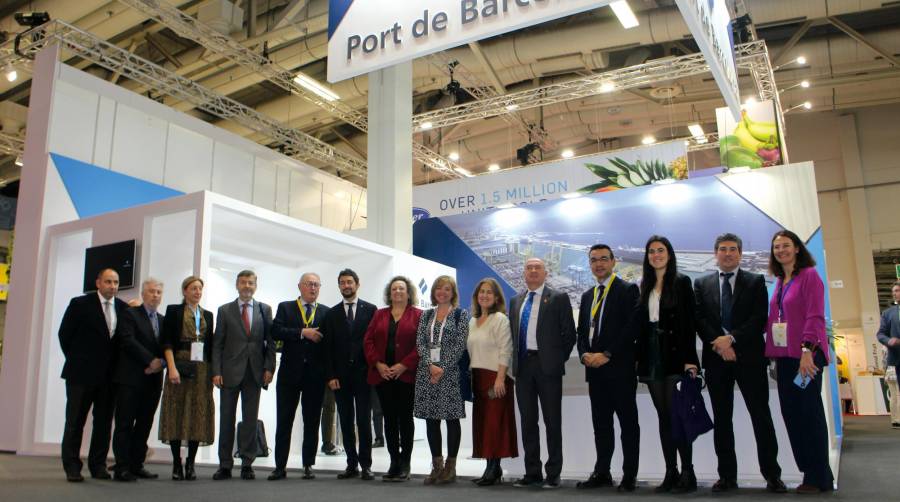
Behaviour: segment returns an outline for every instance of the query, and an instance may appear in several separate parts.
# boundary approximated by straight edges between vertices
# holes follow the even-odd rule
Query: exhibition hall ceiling
[[[462,46],[413,61],[413,111],[417,115],[491,96],[507,94],[699,51],[672,0],[627,0],[640,24],[626,30],[608,6]],[[533,142],[528,161],[554,160],[565,154],[581,155],[639,145],[650,135],[658,141],[693,136],[686,126],[699,123],[707,134],[715,131],[715,109],[725,104],[710,74],[624,90],[598,89],[597,94],[528,110],[511,110],[507,116],[472,120],[445,127],[416,131],[414,141],[456,162],[471,173],[487,172],[492,164],[501,169],[522,165],[517,151]],[[812,113],[900,102],[900,2],[865,0],[727,0],[735,17],[750,15],[743,36],[767,41],[784,110],[809,101],[811,110],[800,107],[789,113]],[[289,92],[263,74],[248,70],[164,23],[118,0],[1,0],[0,29],[10,41],[25,29],[13,19],[16,12],[46,11],[52,19],[64,21],[254,109],[284,125],[313,136],[353,156],[365,159],[367,134],[359,128]],[[332,89],[342,106],[366,113],[368,80],[364,75],[334,84],[326,84],[328,0],[163,0],[228,36],[248,50],[292,72],[301,72]],[[266,136],[215,116],[76,57],[66,63],[263,144],[272,143]],[[16,80],[0,79],[0,123],[5,134],[24,135],[30,84],[29,65],[3,69],[4,76],[15,69]],[[414,162],[415,184],[444,180],[446,175],[418,163]],[[14,157],[6,157],[0,167],[0,180],[15,176]],[[315,165],[364,186],[366,179],[311,161]],[[755,94],[755,85],[749,75],[741,75],[742,98]]]

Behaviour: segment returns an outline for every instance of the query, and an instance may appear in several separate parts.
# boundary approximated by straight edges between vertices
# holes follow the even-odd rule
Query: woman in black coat
[[[675,252],[669,240],[665,237],[653,235],[646,243],[639,310],[641,328],[636,347],[638,378],[647,385],[659,418],[659,432],[666,465],[666,474],[663,483],[656,488],[657,492],[683,493],[696,491],[697,483],[693,469],[691,444],[673,444],[671,423],[672,401],[676,385],[685,371],[695,377],[700,368],[695,343],[694,296],[691,279],[677,272]],[[677,468],[676,450],[681,458],[681,474]]]

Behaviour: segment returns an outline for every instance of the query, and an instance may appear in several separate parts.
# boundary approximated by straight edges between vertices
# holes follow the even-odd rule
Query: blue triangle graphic
[[[328,25],[328,40],[330,41],[333,34],[343,19],[352,4],[353,0],[330,0],[329,4]]]
[[[160,185],[119,173],[58,154],[50,153],[51,157],[80,219],[182,195],[182,192]]]

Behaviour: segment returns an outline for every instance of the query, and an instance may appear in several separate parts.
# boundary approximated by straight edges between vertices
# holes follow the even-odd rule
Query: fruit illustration
[[[739,139],[741,146],[755,152],[759,149],[762,148],[765,143],[754,136],[752,134],[746,126],[746,122],[741,121],[732,134]]]
[[[745,109],[742,112],[742,122],[745,126],[748,132],[756,139],[765,143],[771,143],[778,147],[778,136],[776,123],[772,122],[753,121],[749,116]]]
[[[740,167],[747,166],[754,169],[774,165],[781,163],[780,142],[776,123],[767,121],[754,121],[744,109],[741,118],[731,135],[720,138],[720,155],[723,165],[730,167]]]
[[[587,193],[602,192],[650,184],[659,180],[673,178],[672,170],[679,169],[677,161],[673,161],[673,169],[668,168],[661,160],[644,161],[640,160],[630,163],[618,157],[609,159],[609,165],[585,164],[588,169],[601,178],[601,182],[583,187],[578,192]],[[686,173],[686,159],[683,168]]]
[[[740,146],[727,149],[722,156],[723,164],[729,167],[749,167],[753,169],[759,168],[763,166],[763,159],[755,152],[743,147]]]

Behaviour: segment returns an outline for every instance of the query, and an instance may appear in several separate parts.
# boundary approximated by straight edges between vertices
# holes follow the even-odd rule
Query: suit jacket
[[[887,365],[896,365],[900,364],[900,344],[893,347],[887,345],[891,338],[900,338],[900,307],[893,305],[887,309],[882,313],[880,326],[876,335],[879,341],[887,347]]]
[[[354,320],[352,326],[348,323],[343,301],[333,306],[328,312],[323,320],[322,331],[325,335],[325,368],[327,380],[336,379],[344,381],[354,374],[360,373],[365,375],[367,367],[364,350],[364,340],[367,329],[377,309],[376,306],[361,299],[357,299],[354,306]]]
[[[732,296],[732,329],[730,333],[734,338],[734,347],[738,364],[765,365],[767,361],[764,355],[765,347],[765,328],[768,311],[768,294],[763,276],[738,269]],[[711,344],[714,339],[724,334],[721,317],[721,298],[719,270],[696,279],[694,284],[696,308],[696,322],[697,332],[703,344],[703,365],[726,363],[712,348]]]
[[[637,309],[640,295],[638,286],[617,277],[608,284],[609,289],[603,307],[599,336],[595,334],[594,339],[589,339],[591,322],[591,306],[593,302],[594,287],[588,290],[582,295],[580,306],[577,333],[577,346],[580,359],[586,353],[596,353],[609,352],[610,359],[608,363],[598,368],[586,367],[586,381],[613,378],[634,378],[635,366],[635,343],[637,336]]]
[[[567,294],[555,291],[545,284],[539,307],[538,322],[536,333],[538,349],[538,355],[543,373],[547,375],[556,375],[561,376],[565,374],[565,363],[568,359],[576,340],[576,333],[574,317],[569,299]],[[527,291],[514,297],[510,303],[510,321],[512,333],[513,350],[512,375],[518,375],[519,346],[520,310],[526,297]]]
[[[314,378],[321,381],[324,387],[325,371],[324,338],[317,343],[301,337],[301,329],[306,327],[303,322],[297,300],[282,301],[278,306],[272,327],[272,335],[274,339],[283,342],[280,367],[278,373],[279,382],[298,385],[302,382],[304,370],[309,370]],[[309,327],[321,327],[323,321],[330,308],[319,303]]]
[[[110,335],[98,294],[93,292],[72,299],[64,314],[58,333],[61,348],[66,359],[61,376],[69,382],[87,385],[95,385],[109,380],[115,367],[115,361],[117,354],[117,338],[114,333]],[[114,302],[117,319],[117,331],[128,307],[124,301],[115,298]]]
[[[661,350],[664,370],[667,375],[678,375],[684,372],[684,364],[700,365],[696,350],[696,333],[694,292],[690,278],[680,273],[676,277],[674,290],[675,302],[671,305],[664,305],[661,300],[658,329],[662,331]],[[649,374],[648,343],[650,332],[649,312],[648,305],[639,305],[638,321],[640,326],[636,349],[638,376],[645,376]]]
[[[238,387],[245,376],[248,363],[257,385],[261,387],[264,383],[263,376],[265,371],[275,372],[275,345],[272,336],[272,314],[270,306],[254,299],[251,317],[251,327],[249,335],[244,327],[241,312],[240,301],[236,300],[220,306],[218,310],[215,335],[213,339],[212,364],[212,376],[223,376],[223,387]]]
[[[422,315],[422,311],[412,306],[407,306],[397,325],[395,337],[395,362],[403,364],[407,369],[399,378],[399,380],[410,384],[414,383],[419,358],[416,346],[416,338],[418,326]],[[377,370],[376,363],[385,361],[389,324],[392,317],[390,306],[376,311],[367,329],[364,340],[364,347],[366,359],[369,368],[367,382],[371,385],[376,385],[384,382]]]
[[[151,321],[144,306],[129,307],[118,321],[117,333],[119,352],[116,370],[114,376],[114,382],[125,385],[139,386],[150,380],[158,380],[162,378],[162,372],[150,375],[145,375],[144,371],[155,358],[164,359],[163,350],[154,333]],[[159,330],[161,337],[164,321],[164,316],[157,312],[157,318]]]
[[[180,350],[190,350],[190,343],[182,343],[181,338],[183,327],[183,318],[185,311],[186,303],[167,305],[160,337],[160,343],[164,351],[168,349],[172,350],[176,352]],[[203,351],[203,361],[210,364],[212,360],[212,350],[214,329],[213,316],[212,312],[198,306],[206,324],[205,330],[201,333],[204,342]]]

